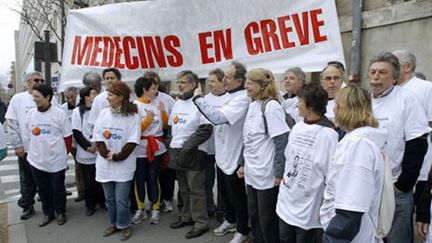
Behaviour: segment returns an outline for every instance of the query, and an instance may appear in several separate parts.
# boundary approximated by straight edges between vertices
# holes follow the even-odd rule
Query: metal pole
[[[65,18],[65,7],[64,0],[60,0],[61,10],[61,57],[62,57],[64,45],[65,31],[65,27],[66,23]]]
[[[45,71],[44,69],[45,75],[45,83],[51,86],[51,65],[50,40],[50,32],[49,30],[45,30],[44,32],[45,34],[44,57]]]
[[[360,67],[361,37],[361,28],[362,18],[361,14],[362,10],[362,0],[353,0],[353,23],[352,38],[351,61],[351,70],[349,78],[349,82],[360,83]]]

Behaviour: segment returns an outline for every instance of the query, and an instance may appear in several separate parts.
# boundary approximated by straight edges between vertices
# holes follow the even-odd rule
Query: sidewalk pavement
[[[106,238],[102,237],[103,232],[108,225],[107,212],[98,208],[93,216],[89,217],[85,216],[85,209],[84,202],[74,202],[73,198],[69,198],[67,202],[67,210],[66,214],[68,221],[62,226],[57,225],[55,220],[45,227],[38,227],[39,222],[43,216],[40,203],[35,204],[36,215],[25,221],[20,220],[21,209],[17,205],[15,200],[7,204],[7,219],[9,243],[45,243],[50,242],[69,243],[74,243],[78,242],[83,243],[102,243],[120,242],[119,237],[119,233]],[[172,243],[199,243],[208,242],[217,243],[228,242],[234,237],[232,233],[221,237],[217,237],[212,234],[212,230],[216,228],[219,224],[213,217],[210,221],[210,228],[209,232],[197,238],[188,240],[183,235],[193,227],[190,226],[179,229],[170,229],[169,225],[176,220],[176,212],[162,213],[159,225],[149,225],[149,218],[136,225],[132,225],[132,236],[126,242],[140,242],[163,243],[167,242]]]

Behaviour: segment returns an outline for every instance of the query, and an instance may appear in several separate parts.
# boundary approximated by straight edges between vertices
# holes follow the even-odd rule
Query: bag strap
[[[264,125],[265,135],[268,136],[268,127],[267,120],[265,114],[266,107],[269,101],[270,102],[272,100],[277,100],[271,97],[269,98],[268,98],[261,103],[261,111]]]

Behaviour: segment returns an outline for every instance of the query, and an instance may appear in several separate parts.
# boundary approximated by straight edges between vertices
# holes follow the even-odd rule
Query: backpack
[[[376,231],[376,237],[379,239],[383,239],[390,232],[392,225],[395,209],[395,202],[393,180],[392,173],[390,163],[388,157],[383,153],[384,167],[384,172],[383,185],[382,189],[378,215],[378,224],[376,225],[374,224]]]
[[[280,102],[276,99],[271,97],[262,102],[261,107],[262,116],[264,124],[265,134],[267,137],[268,135],[268,127],[267,120],[265,114],[266,107],[268,102],[272,100],[274,100],[278,102],[278,103]],[[295,124],[296,123],[293,117],[288,113],[287,114],[283,108],[285,115],[285,121],[289,128],[292,129],[292,128]]]

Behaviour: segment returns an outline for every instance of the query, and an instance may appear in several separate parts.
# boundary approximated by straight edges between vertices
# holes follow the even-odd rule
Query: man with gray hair
[[[34,72],[27,74],[25,78],[27,86],[27,90],[13,96],[11,100],[7,111],[5,117],[7,119],[8,129],[12,145],[18,158],[18,162],[20,178],[20,191],[21,195],[17,205],[24,209],[21,215],[21,220],[25,220],[31,217],[34,213],[34,197],[36,193],[36,185],[31,171],[31,167],[27,160],[27,153],[29,149],[29,138],[26,134],[25,123],[27,114],[29,110],[36,107],[36,105],[32,98],[33,87],[44,82],[43,74],[39,72]]]
[[[392,170],[396,207],[391,230],[384,240],[388,243],[402,243],[413,242],[413,230],[412,217],[414,204],[412,190],[417,181],[423,161],[424,156],[427,150],[427,143],[426,138],[430,130],[424,109],[412,93],[394,84],[400,79],[401,73],[400,64],[398,58],[390,52],[383,52],[374,57],[370,62],[368,74],[369,78],[372,96],[372,107],[374,115],[379,122],[379,127],[385,129],[388,134],[384,150],[389,159]],[[364,215],[363,220],[372,220],[369,216]],[[369,225],[373,225],[372,221]]]
[[[102,78],[98,73],[92,72],[86,72],[83,77],[82,82],[84,86],[93,88],[99,93],[101,92],[102,88]]]

